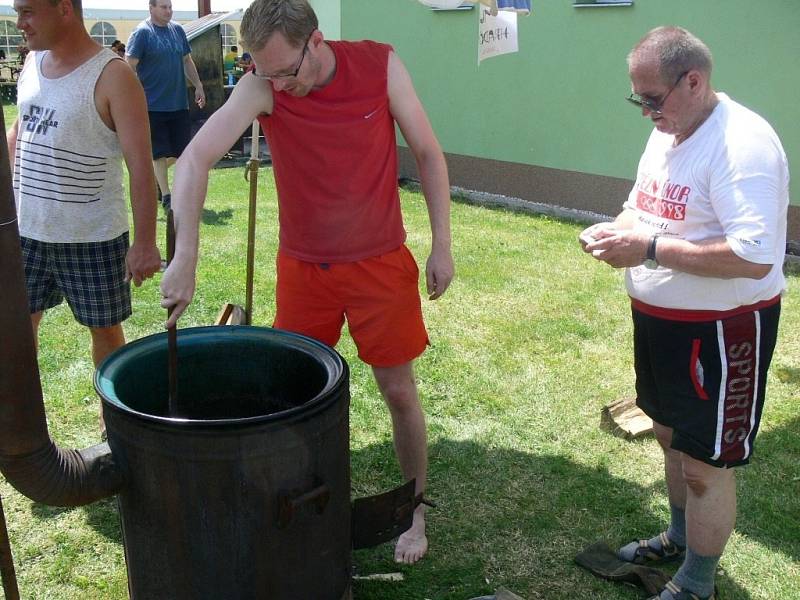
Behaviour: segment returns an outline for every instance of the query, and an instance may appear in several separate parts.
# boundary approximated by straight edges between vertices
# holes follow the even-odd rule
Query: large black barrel
[[[230,326],[181,329],[178,335],[178,416],[168,416],[167,334],[158,334],[130,343],[107,358],[96,371],[95,386],[101,396],[110,446],[127,479],[119,501],[131,599],[136,600],[246,600],[339,600],[350,596],[350,571],[349,371],[344,360],[333,350],[309,338],[268,328]]]

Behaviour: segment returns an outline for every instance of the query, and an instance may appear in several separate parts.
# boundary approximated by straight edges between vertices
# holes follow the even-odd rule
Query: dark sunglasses
[[[689,71],[685,71],[680,74],[674,83],[660,100],[649,98],[638,94],[632,93],[626,98],[631,103],[640,108],[645,108],[652,113],[661,114],[664,106],[668,98],[672,92],[677,86],[683,78],[687,75]]]

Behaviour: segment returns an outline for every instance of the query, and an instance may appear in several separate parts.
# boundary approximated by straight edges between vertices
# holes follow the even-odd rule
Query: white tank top
[[[105,241],[115,238],[128,230],[127,212],[122,181],[122,153],[117,134],[106,126],[97,112],[94,97],[96,82],[109,61],[120,58],[108,49],[104,49],[66,75],[51,80],[41,74],[41,64],[47,52],[32,52],[18,80],[18,131],[14,171],[14,186],[21,236],[47,242],[68,243]]]

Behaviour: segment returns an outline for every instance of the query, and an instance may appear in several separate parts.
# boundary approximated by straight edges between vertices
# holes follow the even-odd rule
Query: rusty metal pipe
[[[4,117],[0,111],[2,138],[0,146],[0,404],[0,470],[12,486],[33,501],[56,506],[80,506],[117,493],[124,483],[121,472],[115,465],[108,444],[103,444],[80,450],[64,450],[55,445],[49,436],[27,299],[5,129]]]
[[[13,560],[8,532],[1,497],[0,499],[0,575],[6,600],[20,600],[19,592]]]

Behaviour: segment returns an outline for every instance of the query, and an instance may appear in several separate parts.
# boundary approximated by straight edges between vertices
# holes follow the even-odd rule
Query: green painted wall
[[[317,15],[319,23],[319,28],[323,33],[326,39],[336,40],[341,39],[341,4],[340,0],[308,0]]]
[[[633,7],[574,9],[570,0],[534,0],[534,14],[518,18],[520,52],[477,63],[478,7],[469,11],[432,12],[415,0],[341,0],[341,36],[345,39],[371,38],[392,43],[411,73],[418,92],[446,152],[633,179],[638,159],[651,127],[624,98],[631,92],[624,58],[631,47],[650,28],[664,24],[678,24],[691,30],[708,44],[715,56],[715,70],[712,80],[716,88],[760,113],[772,123],[783,141],[793,173],[800,178],[800,121],[795,114],[800,106],[800,0],[636,0]],[[800,187],[793,185],[793,203],[800,204]]]

